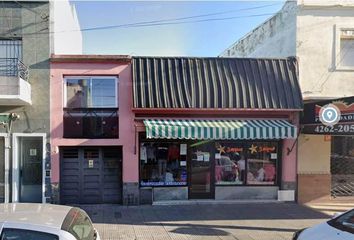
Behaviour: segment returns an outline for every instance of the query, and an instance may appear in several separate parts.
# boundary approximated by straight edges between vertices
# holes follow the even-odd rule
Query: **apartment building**
[[[59,28],[52,22],[56,21],[52,13],[56,11],[52,2],[46,1],[3,1],[0,5],[0,115],[0,125],[4,126],[0,131],[0,202],[51,202],[51,186],[50,182],[51,172],[50,145],[49,84],[50,75],[49,64],[50,53],[56,51],[66,51],[65,47],[60,44],[61,39],[55,39],[55,33]],[[66,17],[68,21],[77,22],[74,26],[78,27],[77,18],[67,0],[66,5],[71,11]],[[72,41],[81,44],[81,37],[76,41],[75,35]],[[75,34],[80,37],[80,32]]]

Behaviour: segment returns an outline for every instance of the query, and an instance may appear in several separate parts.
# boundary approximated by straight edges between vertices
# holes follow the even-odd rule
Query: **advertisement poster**
[[[187,144],[180,144],[180,155],[187,155]]]

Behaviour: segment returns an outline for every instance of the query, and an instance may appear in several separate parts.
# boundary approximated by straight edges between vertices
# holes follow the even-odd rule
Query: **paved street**
[[[130,207],[115,205],[86,205],[80,206],[88,212],[92,219],[103,240],[119,239],[154,240],[162,240],[169,239],[178,240],[193,239],[252,240],[286,240],[291,239],[293,232],[299,229],[313,225],[325,220],[328,216],[298,205],[289,203],[257,203],[243,204],[210,204],[188,205],[162,206],[130,206]]]

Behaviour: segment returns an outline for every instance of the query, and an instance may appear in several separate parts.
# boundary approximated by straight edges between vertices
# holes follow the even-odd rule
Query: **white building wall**
[[[339,57],[339,34],[341,28],[350,28],[354,29],[354,0],[298,0],[298,3],[292,1],[286,2],[281,11],[271,18],[253,30],[219,55],[223,57],[266,57],[281,58],[291,56],[296,56],[299,61],[299,79],[304,99],[310,99],[333,98],[350,96],[354,96],[354,68],[350,69],[341,67]]]
[[[75,7],[76,6],[68,1],[70,0],[50,0],[51,32],[51,53],[56,54],[82,54],[83,49],[82,42],[82,34],[80,30],[80,26]]]
[[[296,37],[296,12],[297,6],[296,2],[288,2],[283,6],[282,10],[246,35],[246,36],[239,40],[220,54],[220,57],[256,57],[277,58],[282,57],[295,56],[296,52],[295,35]]]
[[[314,98],[325,98],[354,96],[354,77],[353,73],[354,69],[345,69],[341,67],[340,60],[339,46],[340,40],[339,36],[341,28],[354,28],[354,3],[352,7],[330,6],[332,7],[304,6],[299,6],[299,11],[297,19],[297,56],[299,59],[299,76],[301,88],[305,99]]]

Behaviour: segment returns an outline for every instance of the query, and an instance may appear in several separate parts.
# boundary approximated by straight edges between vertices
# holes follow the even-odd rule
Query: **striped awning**
[[[145,119],[144,124],[146,128],[146,134],[147,138],[168,139],[226,139],[281,139],[296,138],[297,134],[297,127],[284,120],[194,120],[160,119]]]

